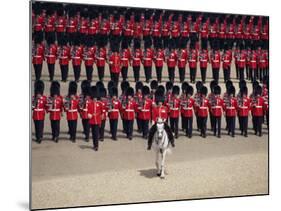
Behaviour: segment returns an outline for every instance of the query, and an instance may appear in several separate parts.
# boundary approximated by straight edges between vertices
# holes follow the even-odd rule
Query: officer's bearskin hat
[[[159,85],[157,89],[158,90],[162,90],[165,94],[165,87],[163,85]]]
[[[148,86],[144,85],[146,86],[143,86],[142,91],[143,96],[148,95],[150,94],[150,90]]]
[[[84,96],[90,96],[91,98],[91,86],[90,85],[86,87],[85,86],[83,93]]]
[[[97,81],[96,84],[96,86],[98,89],[103,88],[105,87],[103,82],[101,81]]]
[[[176,86],[173,86],[172,90],[172,94],[175,95],[179,95],[180,91],[180,90],[179,86],[175,85]]]
[[[207,87],[206,86],[202,86],[200,90],[200,92],[201,94],[206,96],[208,91]]]
[[[118,89],[114,86],[109,89],[109,93],[111,97],[114,96],[118,96]]]
[[[242,95],[248,95],[248,89],[245,85],[243,88],[242,86],[240,90],[241,94]]]
[[[214,94],[216,95],[220,95],[221,93],[221,87],[218,85],[217,84],[214,88]]]
[[[262,93],[262,87],[259,85],[258,85],[255,90],[255,95],[261,95]]]
[[[166,88],[166,92],[172,89],[173,87],[173,83],[171,81],[167,81],[165,86]]]
[[[236,91],[234,86],[230,86],[227,91],[228,95],[231,95],[231,93],[234,97],[235,95],[235,93]]]
[[[218,82],[216,80],[212,80],[210,83],[210,91],[213,92],[214,91],[214,87],[218,85]]]
[[[88,88],[89,87],[91,86],[90,82],[87,80],[83,80],[81,83],[81,89],[83,96]]]
[[[41,80],[37,80],[34,85],[34,88],[35,94],[39,94],[43,95],[44,89],[44,82]]]
[[[141,81],[138,81],[137,83],[136,81],[135,88],[136,93],[138,90],[142,90],[143,87],[143,83]]]
[[[192,86],[188,85],[186,89],[186,94],[192,96],[194,92],[194,90]]]
[[[105,87],[100,87],[99,89],[99,93],[101,98],[105,98],[107,95],[107,91]]]
[[[51,83],[50,90],[50,95],[52,96],[56,95],[60,95],[60,85],[58,81],[54,81]]]
[[[254,91],[257,87],[258,85],[259,87],[259,82],[255,80],[252,85]]]
[[[202,81],[197,81],[195,86],[196,86],[197,93],[198,91],[199,93],[203,85]]]
[[[99,98],[99,91],[97,87],[96,86],[92,86],[91,89],[91,96],[94,100],[95,97],[96,99]]]
[[[152,89],[156,90],[158,86],[158,82],[156,80],[152,80],[150,84],[150,89]]]
[[[75,81],[71,81],[69,84],[68,93],[69,97],[71,95],[76,95],[77,93],[77,83]]]
[[[157,104],[160,102],[164,103],[165,99],[164,92],[162,89],[157,89],[155,93],[155,100]]]
[[[188,81],[187,83],[186,81],[182,83],[181,88],[182,92],[186,92],[187,90],[188,85],[189,87]]]
[[[129,82],[127,81],[122,81],[121,84],[121,88],[122,92],[126,92],[126,91],[130,86]]]
[[[131,87],[129,87],[126,91],[126,96],[132,96],[133,98],[134,94],[134,89]]]
[[[225,84],[227,90],[231,85],[232,87],[233,83],[231,80],[227,80]]]

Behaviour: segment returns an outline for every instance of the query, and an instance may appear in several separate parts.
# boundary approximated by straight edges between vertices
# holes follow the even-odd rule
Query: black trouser
[[[212,71],[213,79],[218,82],[219,78],[219,68],[212,68]]]
[[[102,120],[101,125],[99,131],[99,139],[102,140],[104,139],[104,132],[106,120]]]
[[[266,113],[266,117],[267,129],[269,129],[269,110],[267,110]]]
[[[201,46],[205,46],[203,45],[207,46],[207,43],[208,39],[206,38],[201,38]]]
[[[236,74],[236,78],[239,79],[239,69],[237,64],[235,64]]]
[[[98,72],[98,76],[100,81],[103,81],[105,68],[104,66],[98,66],[97,68]]]
[[[244,80],[244,69],[246,68],[239,68],[239,79],[240,81]]]
[[[202,117],[198,116],[198,117],[200,128],[201,135],[205,136],[206,135],[206,131],[207,117]]]
[[[48,62],[47,66],[48,64],[48,69],[50,81],[53,81],[55,68],[55,64],[49,64]]]
[[[77,120],[68,120],[68,124],[70,137],[72,139],[76,139],[77,124]]]
[[[193,122],[193,117],[185,117],[184,119],[186,123],[184,124],[186,124],[186,128],[185,129],[186,135],[191,137],[192,136]]]
[[[160,84],[161,83],[162,77],[162,68],[164,67],[160,66],[162,67],[156,67],[156,70],[157,80]]]
[[[228,67],[223,69],[224,77],[224,82],[228,81],[229,79],[230,81],[230,66]]]
[[[255,134],[259,133],[260,136],[262,134],[262,130],[263,116],[253,116],[253,121]]]
[[[142,132],[141,121],[139,118],[136,118],[137,126],[138,132]]]
[[[174,82],[175,74],[175,67],[168,67],[169,80],[172,82]]]
[[[92,81],[93,66],[91,65],[85,65],[86,72],[86,76],[88,81]]]
[[[112,136],[112,138],[116,139],[117,132],[118,120],[119,119],[110,119],[110,129]]]
[[[181,124],[182,130],[185,130],[186,128],[186,117],[184,117],[181,113]]]
[[[229,117],[230,116],[226,117],[228,129],[228,133],[232,135],[233,137],[235,134],[235,126],[236,118],[235,116],[231,117],[233,116]]]
[[[185,67],[181,68],[177,68],[179,69],[179,76],[181,84],[183,81],[184,83],[185,77]]]
[[[140,124],[141,130],[143,134],[143,137],[147,137],[149,129],[149,120],[140,120]]]
[[[124,120],[125,127],[125,131],[128,138],[131,137],[132,137],[133,133],[133,128],[134,120]]]
[[[78,82],[80,77],[81,69],[81,65],[73,65],[74,75],[75,81]]]
[[[200,121],[198,116],[199,115],[195,114],[196,116],[197,130],[200,131],[201,129]]]
[[[60,67],[61,71],[61,75],[62,81],[66,81],[68,76],[68,71],[69,67],[67,63],[67,65],[62,65],[61,63]]]
[[[246,79],[249,80],[250,78],[249,70],[249,66],[247,64],[246,67]]]
[[[99,144],[99,125],[97,124],[92,124],[91,127],[92,131],[92,135],[93,145],[94,147],[98,148]]]
[[[168,48],[169,44],[169,36],[164,36],[163,39],[163,45],[164,49],[167,48]]]
[[[196,68],[190,68],[190,78],[191,82],[193,82],[194,83],[196,79]]]
[[[115,73],[111,72],[110,71],[111,79],[114,83],[116,87],[118,87],[119,77],[119,73]]]
[[[206,80],[206,70],[207,68],[200,67],[202,68],[200,68],[202,81],[204,84]]]
[[[58,138],[59,137],[60,129],[60,120],[51,120],[52,137],[54,138]]]
[[[124,119],[122,117],[122,122],[123,132],[126,133],[126,124]]]
[[[135,82],[138,82],[140,77],[140,66],[133,66],[133,70]]]
[[[211,112],[212,111],[209,112],[210,120],[211,130],[214,130],[215,119]]]
[[[37,140],[38,140],[42,138],[43,138],[44,121],[45,120],[34,120],[35,130],[36,141]]]
[[[125,81],[127,80],[128,71],[128,67],[124,67],[124,65],[121,70],[121,74],[124,82]]]
[[[170,124],[172,132],[175,133],[175,136],[178,136],[178,126],[179,118],[174,118],[170,117]]]
[[[148,81],[152,78],[151,74],[152,76],[152,67],[150,66],[144,66],[144,70],[145,74],[146,82],[150,82]]]
[[[65,34],[64,32],[56,32],[57,36],[57,39],[58,43],[62,43],[61,42]]]
[[[89,119],[82,119],[83,131],[84,135],[85,133],[85,138],[88,139],[89,139],[90,128]]]
[[[33,64],[35,72],[35,78],[36,80],[40,80],[42,72],[42,64]]]
[[[213,117],[214,119],[214,126],[213,131],[215,136],[217,134],[219,137],[221,134],[221,116],[219,117]]]
[[[240,129],[242,133],[242,134],[247,135],[248,125],[248,116],[240,116]]]
[[[261,67],[259,74],[259,80],[262,81],[264,76],[266,75],[265,71],[266,73],[266,69],[262,68]]]

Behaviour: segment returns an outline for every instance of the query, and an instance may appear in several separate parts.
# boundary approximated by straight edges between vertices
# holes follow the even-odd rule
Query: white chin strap
[[[157,123],[164,123],[164,119],[160,118],[158,118],[157,121]]]

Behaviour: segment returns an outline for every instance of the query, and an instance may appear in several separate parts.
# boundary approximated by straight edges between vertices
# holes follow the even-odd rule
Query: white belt
[[[34,109],[34,111],[43,111],[45,109]]]
[[[34,57],[38,57],[36,58],[41,57],[43,56],[38,55],[34,55]]]
[[[192,110],[192,108],[190,107],[186,107],[188,108],[182,108],[185,110]]]
[[[62,57],[58,57],[61,59],[69,58],[66,56],[60,56]]]
[[[133,112],[135,110],[131,109],[126,109],[125,111],[129,112]]]
[[[149,109],[142,109],[141,111],[145,112],[150,111]]]
[[[203,61],[204,62],[208,60],[205,59],[200,61],[202,62]]]
[[[169,61],[174,61],[176,59],[169,59]]]
[[[144,60],[151,60],[151,58],[144,58]]]
[[[179,108],[169,108],[172,110],[179,110]]]
[[[180,59],[180,61],[185,61],[185,59]]]
[[[97,57],[97,59],[102,60],[103,60],[105,59],[101,57]]]
[[[255,63],[258,61],[251,61],[249,62]]]
[[[88,111],[88,109],[83,109],[83,111]]]
[[[140,60],[140,58],[133,58],[133,60]]]
[[[198,107],[201,109],[207,109],[207,107]]]
[[[219,62],[219,60],[213,60],[213,62]]]
[[[70,109],[72,110],[68,110],[68,112],[77,112],[77,109]]]
[[[114,112],[119,110],[117,109],[113,109],[109,110],[109,112]]]
[[[220,106],[212,106],[212,108],[223,108]]]
[[[247,109],[249,107],[243,106],[239,107],[242,109]]]
[[[164,60],[161,58],[156,58],[156,60]]]
[[[60,109],[50,109],[50,111],[57,112],[55,111],[60,111]]]
[[[229,60],[224,60],[224,62],[229,62]]]
[[[257,108],[262,108],[262,106],[254,106]]]
[[[72,59],[80,59],[80,57],[72,57]]]
[[[121,58],[121,60],[128,60],[128,58]]]
[[[244,62],[246,60],[240,60],[240,62]]]
[[[235,109],[235,107],[227,107],[227,109]]]
[[[188,60],[191,62],[197,61],[195,60]]]

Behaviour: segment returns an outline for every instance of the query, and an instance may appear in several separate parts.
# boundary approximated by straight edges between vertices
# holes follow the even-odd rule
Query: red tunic
[[[133,62],[132,61],[132,66],[139,66],[141,65],[141,61],[143,56],[142,50],[140,49],[135,49],[132,54],[132,58]]]
[[[152,102],[152,100],[148,98],[147,98],[145,99],[144,99],[142,103],[138,105],[138,118],[142,120],[150,120],[151,118]]]
[[[63,110],[63,100],[61,96],[53,97],[50,96],[48,99],[48,108],[47,110],[49,114],[50,112],[50,120],[59,120],[61,119],[61,115]]]
[[[109,102],[108,115],[109,119],[114,120],[118,119],[119,117],[119,112],[121,109],[121,105],[120,101],[116,99],[114,100],[115,99],[110,99]]]
[[[218,51],[214,51],[216,52],[212,53],[211,58],[212,68],[219,69],[220,67],[220,52]]]
[[[210,108],[211,112],[214,117],[221,117],[223,112],[223,107],[224,103],[223,98],[222,100],[220,96],[214,96],[213,102],[211,103]]]
[[[41,15],[37,15],[35,18],[33,26],[35,32],[36,31],[41,31],[43,30],[44,22],[44,17]]]
[[[121,69],[121,62],[120,55],[118,53],[114,53],[110,56],[109,61],[110,71],[113,73],[120,73]]]
[[[201,38],[208,38],[208,23],[207,22],[203,23],[203,24],[200,31]]]
[[[171,68],[175,67],[177,62],[177,54],[175,50],[174,50],[170,52],[169,51],[169,55],[167,59],[166,58],[167,64],[167,66]]]
[[[231,54],[233,53],[230,51],[226,51],[223,55],[222,59],[223,69],[226,69],[230,67],[231,66],[232,56]]]
[[[102,47],[103,48],[99,48],[97,51],[96,56],[96,63],[97,67],[104,67],[106,62],[107,55],[106,48]]]
[[[129,100],[128,101],[125,106],[126,107],[122,107],[122,119],[127,120],[134,120],[135,116],[135,112],[137,111],[137,105],[134,99],[132,98],[133,99]]]
[[[154,59],[155,66],[158,67],[163,67],[164,62],[165,58],[164,51],[163,49],[158,49],[156,52]]]
[[[87,66],[93,66],[95,60],[96,48],[95,46],[91,47],[85,47],[84,50],[83,55],[83,59],[86,67]]]
[[[209,60],[208,50],[206,49],[204,49],[200,51],[199,56],[200,68],[207,68],[207,67]]]
[[[56,19],[54,15],[52,16],[50,16],[46,18],[45,25],[45,32],[54,32],[55,30],[55,21]]]
[[[188,58],[187,51],[186,49],[180,49],[177,57],[178,61],[177,61],[179,69],[180,68],[185,68],[187,61],[187,56]]]
[[[188,60],[189,64],[189,67],[192,68],[196,68],[197,66],[198,53],[196,49],[192,49],[190,52],[189,57],[189,62]]]
[[[80,115],[82,119],[89,119],[88,115],[89,113],[89,107],[92,102],[92,100],[90,99],[83,99],[83,97],[81,97],[80,99],[79,106],[80,104],[79,109]]]
[[[255,116],[263,116],[264,114],[264,106],[265,108],[264,102],[264,98],[260,96],[256,97],[253,97],[251,101],[251,107],[252,115]]]
[[[154,55],[153,49],[149,48],[148,48],[144,50],[143,57],[143,63],[144,67],[151,67],[152,65],[152,63]]]
[[[56,31],[57,32],[65,32],[66,22],[66,17],[64,16],[59,16],[61,17],[57,17],[57,20],[55,25]]]
[[[250,107],[250,99],[247,97],[239,97],[237,101],[238,105],[238,116],[245,117],[247,117],[249,115]]]
[[[59,63],[62,65],[67,65],[69,64],[70,56],[70,48],[67,46],[60,46],[58,49],[58,53]]]
[[[68,22],[66,26],[66,32],[68,33],[72,33],[77,32],[77,28],[78,22],[77,18],[73,17],[70,17],[70,19],[68,19]]]
[[[79,102],[77,98],[74,98],[72,99],[68,97],[65,97],[64,100],[64,109],[66,113],[66,116],[67,120],[77,120],[78,118],[78,114]]]
[[[152,119],[154,122],[158,122],[156,121],[160,118],[165,121],[168,119],[168,110],[167,106],[161,105],[163,106],[157,106],[153,107],[152,112]]]
[[[51,45],[46,47],[45,54],[46,52],[45,56],[47,60],[47,63],[50,64],[55,64],[57,57],[57,45],[55,44],[51,44]]]
[[[133,36],[133,31],[134,33],[133,26],[134,28],[133,22],[129,20],[128,22],[127,20],[123,29],[123,35],[127,37],[129,36]]]
[[[172,22],[171,31],[171,35],[174,39],[175,38],[180,36],[180,25],[178,21],[174,21],[176,22]]]
[[[128,47],[127,49],[123,49],[121,52],[121,66],[124,67],[128,67],[130,63],[131,55],[130,50]]]
[[[101,123],[102,117],[101,119],[102,114],[103,106],[101,102],[100,101],[92,100],[90,104],[89,105],[89,111],[88,111],[90,115],[92,115],[90,119],[89,120],[89,124],[94,125],[101,125]]]
[[[42,44],[38,44],[35,46],[33,46],[32,51],[32,63],[35,64],[42,64],[44,59],[44,46]]]
[[[193,109],[195,101],[194,99],[190,97],[189,99],[185,99],[181,101],[181,113],[183,117],[193,117]]]
[[[34,96],[33,95],[32,102],[32,106],[33,114],[32,116],[33,120],[44,120],[45,118],[45,110],[47,107],[47,98],[46,96],[42,96],[38,98]]]
[[[200,117],[206,117],[208,116],[209,100],[204,97],[202,99],[201,97],[201,102],[198,106],[197,104],[197,115]]]
[[[171,101],[170,99],[169,102],[167,104],[168,109],[169,113],[169,117],[172,118],[179,118],[180,112],[180,106],[181,102],[179,98],[172,97]]]
[[[224,101],[224,108],[223,106],[226,116],[229,117],[234,117],[236,116],[237,106],[237,102],[236,98],[231,98],[227,97]]]
[[[72,46],[71,53],[72,64],[75,65],[81,65],[82,60],[83,56],[83,51],[81,47],[79,46],[74,46],[73,48]]]
[[[99,24],[98,19],[92,19],[91,21],[90,19],[88,30],[88,34],[91,35],[96,35],[99,31],[98,32],[99,28]]]

